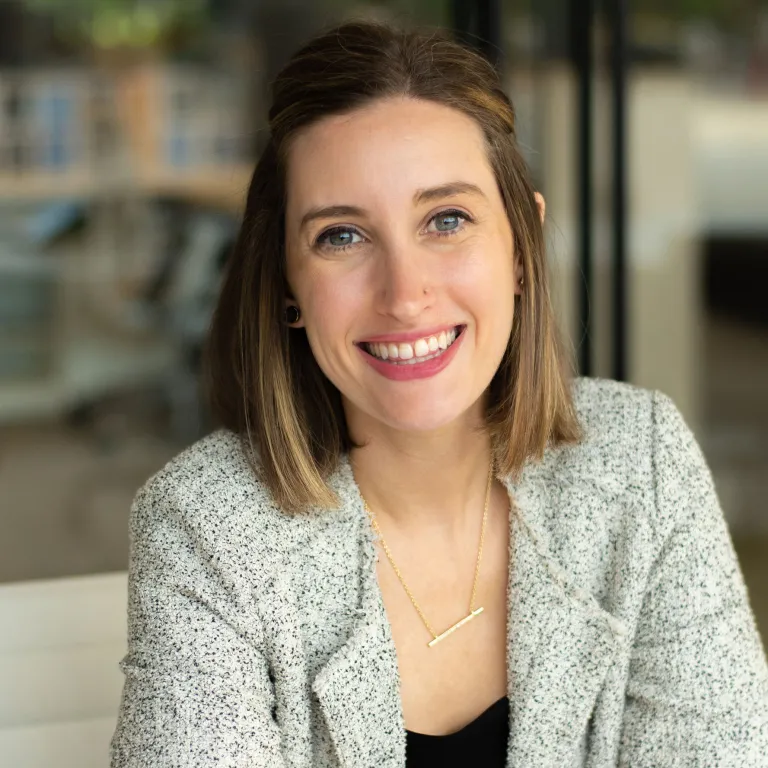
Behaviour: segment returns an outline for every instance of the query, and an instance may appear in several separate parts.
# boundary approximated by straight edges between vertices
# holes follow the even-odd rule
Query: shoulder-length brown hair
[[[206,359],[210,403],[221,424],[244,437],[254,468],[282,508],[293,513],[310,506],[334,506],[338,501],[325,482],[344,452],[352,448],[338,391],[317,366],[303,329],[289,329],[284,321],[284,301],[289,292],[285,274],[284,228],[286,161],[295,134],[328,115],[349,112],[382,97],[407,96],[448,105],[473,118],[480,125],[514,236],[515,252],[522,262],[524,283],[506,353],[489,387],[487,422],[500,473],[516,475],[528,458],[540,458],[546,447],[577,441],[581,435],[570,393],[571,360],[559,337],[551,304],[542,227],[528,170],[515,141],[515,113],[493,67],[480,55],[437,32],[406,31],[379,24],[348,22],[313,39],[298,51],[275,79],[269,116],[270,138],[256,166],[248,194],[243,224],[229,262],[210,333]]]

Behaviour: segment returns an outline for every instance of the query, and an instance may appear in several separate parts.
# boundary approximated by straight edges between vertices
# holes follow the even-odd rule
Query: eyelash
[[[318,237],[315,242],[316,246],[322,248],[329,248],[337,252],[342,252],[347,250],[360,244],[361,243],[352,243],[341,246],[332,246],[321,241],[329,236],[345,232],[356,231],[354,227],[346,226],[336,226],[323,231]],[[442,216],[455,216],[464,220],[465,223],[473,223],[473,219],[466,213],[462,211],[454,209],[448,209],[435,214],[429,219],[428,224],[430,224],[436,219]],[[432,233],[440,237],[447,237],[455,235],[463,230],[463,226],[456,229],[441,232],[439,231]]]

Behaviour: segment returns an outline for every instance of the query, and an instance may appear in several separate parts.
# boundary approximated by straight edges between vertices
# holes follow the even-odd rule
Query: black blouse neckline
[[[442,735],[426,734],[406,729],[407,738],[412,741],[416,740],[423,742],[430,740],[452,740],[465,737],[472,734],[479,729],[486,729],[492,723],[507,724],[509,709],[509,701],[508,696],[504,696],[492,704],[476,718],[459,730],[449,734]]]

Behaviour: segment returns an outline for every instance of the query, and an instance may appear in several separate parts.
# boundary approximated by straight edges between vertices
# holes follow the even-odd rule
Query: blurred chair
[[[215,212],[191,208],[185,217],[179,217],[184,224],[183,246],[169,255],[172,264],[165,267],[167,282],[159,301],[164,320],[164,329],[174,341],[180,352],[182,363],[167,382],[166,394],[170,409],[172,435],[182,440],[189,441],[199,438],[207,429],[205,409],[200,388],[200,366],[204,342],[218,296],[224,263],[233,245],[237,232],[236,219]]]
[[[124,394],[142,395],[147,402],[160,405],[169,416],[169,437],[184,445],[202,436],[208,430],[207,415],[200,389],[199,375],[203,345],[218,295],[224,265],[237,235],[237,220],[232,216],[171,199],[152,202],[157,227],[162,233],[151,273],[115,316],[122,318],[126,328],[152,335],[174,350],[172,364],[161,371],[147,374],[139,381],[126,382],[98,392],[95,397],[82,399],[70,413],[73,422],[81,425],[92,422],[94,413],[113,398]]]
[[[0,763],[11,768],[103,768],[109,763],[109,742],[115,727],[123,680],[118,664],[126,652],[126,618],[127,574],[120,573],[0,585],[0,757]]]

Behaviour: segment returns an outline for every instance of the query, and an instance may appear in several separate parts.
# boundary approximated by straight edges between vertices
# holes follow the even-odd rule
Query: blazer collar
[[[622,624],[598,605],[592,595],[580,588],[548,551],[544,532],[533,522],[540,519],[545,504],[554,503],[539,472],[529,466],[517,482],[501,477],[510,494],[510,557],[507,624],[507,689],[510,701],[510,734],[508,744],[508,764],[521,768],[563,766],[568,756],[576,753],[604,679],[626,634]],[[344,507],[353,511],[352,523],[362,539],[361,602],[349,638],[329,659],[312,681],[342,767],[402,768],[405,763],[405,730],[396,650],[377,578],[375,534],[364,511],[349,463],[345,459],[330,482],[342,499]]]

